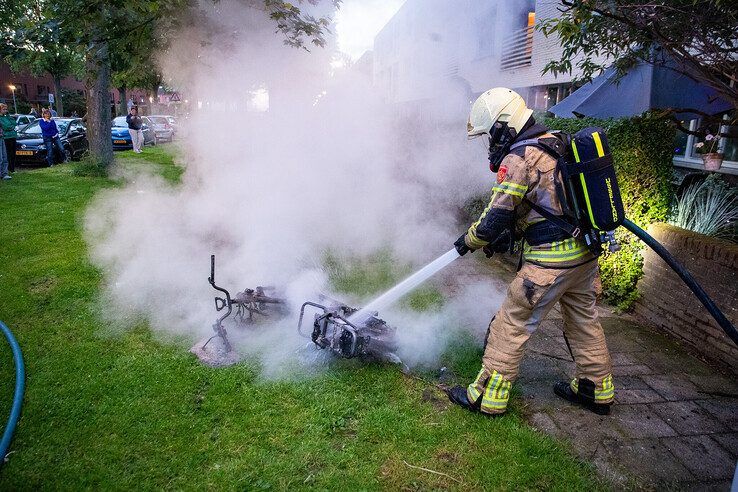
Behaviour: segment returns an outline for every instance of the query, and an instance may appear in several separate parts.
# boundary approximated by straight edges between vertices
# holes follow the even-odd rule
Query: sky
[[[375,36],[403,4],[406,0],[344,0],[336,16],[336,33],[338,38],[339,50],[350,55],[353,60],[357,60],[365,51],[373,49],[373,41]]]

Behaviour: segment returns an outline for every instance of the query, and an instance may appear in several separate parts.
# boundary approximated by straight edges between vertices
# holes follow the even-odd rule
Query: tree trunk
[[[87,122],[89,149],[92,158],[105,165],[112,165],[113,157],[111,130],[111,111],[110,98],[111,72],[108,43],[104,42],[93,42],[90,50],[85,57],[85,66],[87,93],[86,97],[87,107]]]
[[[63,108],[63,104],[61,92],[61,78],[58,76],[53,76],[53,80],[55,95],[55,99],[56,111],[60,117],[64,115]]]
[[[127,106],[126,91],[126,86],[122,86],[118,88],[119,98],[118,115],[126,115],[128,112]]]

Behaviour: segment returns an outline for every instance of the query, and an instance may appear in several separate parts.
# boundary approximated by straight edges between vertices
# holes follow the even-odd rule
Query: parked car
[[[174,131],[166,115],[151,115],[147,117],[152,123],[157,141],[163,141],[172,142],[174,135]]]
[[[46,165],[46,148],[44,144],[41,129],[38,121],[34,121],[21,129],[18,133],[16,147],[16,163],[20,165]],[[89,146],[85,126],[80,118],[53,118],[57,125],[62,146],[67,160],[79,159],[87,150]],[[57,155],[55,161],[60,162],[62,157]]]
[[[118,116],[112,120],[112,127],[111,131],[113,146],[113,150],[127,150],[132,149],[132,142],[125,116]],[[143,123],[142,128],[144,139],[144,145],[156,145],[156,137],[153,128],[153,124],[146,116],[142,117]]]
[[[172,116],[167,115],[166,117],[172,129],[175,137],[179,130],[179,125],[176,118]]]
[[[15,114],[10,115],[16,119],[16,131],[20,130],[25,126],[33,122],[37,119],[35,116],[29,115]]]

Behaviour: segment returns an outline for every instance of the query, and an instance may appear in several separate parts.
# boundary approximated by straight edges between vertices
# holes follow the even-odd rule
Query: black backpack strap
[[[581,235],[581,231],[579,227],[569,222],[560,216],[556,215],[542,207],[534,203],[527,198],[523,198],[523,201],[527,204],[540,215],[554,225],[573,237],[577,238]]]

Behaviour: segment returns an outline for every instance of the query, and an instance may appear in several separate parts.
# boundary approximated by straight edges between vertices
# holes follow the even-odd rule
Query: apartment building
[[[571,93],[571,75],[541,74],[547,62],[561,56],[561,49],[556,38],[547,38],[534,28],[535,22],[557,16],[558,0],[408,0],[375,38],[374,49],[374,81],[388,101],[403,107],[412,107],[414,102],[431,100],[441,96],[447,98],[456,96],[468,106],[468,101],[490,87],[503,86],[514,88],[523,96],[530,107],[544,111]]]
[[[9,105],[10,111],[14,112],[13,98],[14,94],[17,102],[26,103],[33,107],[38,108],[49,106],[49,93],[54,94],[54,86],[52,77],[48,74],[37,76],[27,72],[14,73],[7,63],[0,61],[0,101]],[[61,80],[61,89],[75,91],[81,95],[85,95],[85,83],[73,77],[67,77]],[[135,89],[127,92],[128,97],[132,98],[136,103],[144,105],[148,103],[148,93],[144,90]],[[110,93],[111,106],[119,104],[119,92],[111,88]]]

